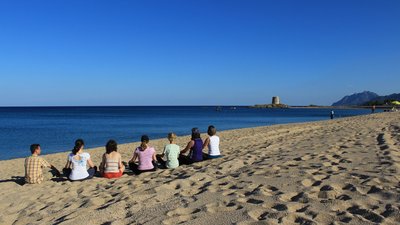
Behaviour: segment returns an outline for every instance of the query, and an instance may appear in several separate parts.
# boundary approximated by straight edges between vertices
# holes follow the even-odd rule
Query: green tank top
[[[178,155],[179,157],[180,152],[180,148],[178,145],[174,144],[169,144],[165,146],[165,148],[164,153],[167,160],[166,164],[167,168],[175,168],[179,166]]]

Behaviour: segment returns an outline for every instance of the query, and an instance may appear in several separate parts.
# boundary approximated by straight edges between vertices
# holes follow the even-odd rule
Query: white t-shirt
[[[220,155],[219,144],[220,140],[218,136],[214,135],[210,137],[209,136],[209,141],[210,139],[208,146],[208,150],[209,148],[208,154],[212,156],[218,156]]]
[[[85,152],[80,154],[79,155],[81,159],[79,160],[77,160],[73,157],[77,156],[71,153],[70,155],[69,153],[68,159],[72,164],[72,169],[71,173],[69,177],[72,180],[79,180],[87,178],[89,175],[87,171],[86,164],[87,166],[87,160],[90,159],[90,154]]]

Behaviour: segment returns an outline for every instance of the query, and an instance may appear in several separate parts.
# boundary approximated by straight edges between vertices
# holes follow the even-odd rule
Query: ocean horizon
[[[206,133],[208,125],[214,125],[218,131],[270,125],[328,120],[331,109],[327,108],[315,108],[309,109],[305,108],[261,109],[250,108],[246,106],[228,106],[223,106],[34,106],[0,107],[0,160],[4,160],[23,157],[30,155],[29,146],[33,143],[39,143],[46,154],[69,151],[73,146],[75,140],[81,138],[85,140],[86,148],[102,147],[110,139],[114,139],[120,144],[139,141],[141,135],[146,134],[152,139],[164,138],[170,132],[174,132],[178,135],[189,135],[192,127],[198,127],[202,133]],[[370,109],[334,109],[336,118],[361,115],[370,113]]]

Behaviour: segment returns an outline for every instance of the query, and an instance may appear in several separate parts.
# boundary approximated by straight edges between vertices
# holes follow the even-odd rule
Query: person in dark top
[[[186,147],[182,150],[181,150],[179,158],[179,164],[191,164],[195,162],[198,162],[203,160],[203,151],[202,153],[203,146],[203,142],[201,138],[199,129],[197,128],[192,128],[192,130],[191,141],[189,141]],[[184,153],[188,152],[189,150],[189,155],[184,155]]]

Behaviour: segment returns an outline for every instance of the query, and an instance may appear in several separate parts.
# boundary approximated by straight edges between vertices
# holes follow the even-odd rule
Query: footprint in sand
[[[357,188],[352,184],[347,184],[341,189],[343,190],[347,190],[353,192],[357,191]]]
[[[313,221],[303,217],[297,217],[294,222],[301,225],[315,225],[318,224]]]
[[[257,221],[262,221],[267,219],[269,214],[271,213],[262,209],[254,209],[256,210],[252,210],[248,212],[248,215],[252,218]]]
[[[303,213],[307,211],[310,206],[311,205],[307,205],[305,206],[300,208],[296,210],[296,212],[301,213]]]
[[[332,166],[332,162],[323,162],[322,165],[326,167],[331,167]]]
[[[198,190],[189,189],[189,190],[186,189],[178,193],[181,195],[185,197],[191,197],[199,193]]]
[[[301,181],[301,184],[305,187],[311,187],[313,183],[314,182],[310,179],[305,179]]]
[[[286,204],[287,210],[282,212],[294,213],[299,212],[299,210],[303,209],[306,206],[302,203],[296,202],[287,202]]]
[[[291,193],[286,193],[279,196],[279,198],[281,201],[288,202],[294,202],[303,203],[308,203],[310,199],[309,198],[307,194],[303,192],[297,193],[299,192],[289,192]]]
[[[184,208],[178,208],[176,209],[171,211],[167,213],[167,216],[172,218],[167,219],[162,222],[167,225],[173,224],[177,224],[185,222],[189,220],[192,220],[196,218],[195,214],[201,211],[200,209]]]
[[[336,198],[339,194],[337,190],[339,189],[329,185],[324,185],[324,186],[320,188],[320,192],[318,194],[318,198],[325,199],[336,199]]]
[[[282,220],[287,214],[286,212],[274,211],[266,211],[262,209],[255,209],[248,212],[247,213],[251,218],[257,221],[260,221],[257,223],[249,223],[252,224],[265,224],[267,219],[268,223],[267,224],[276,224],[281,222]],[[273,221],[270,220],[275,220]]]
[[[392,217],[397,221],[399,221],[400,219],[400,208],[398,207],[396,207],[390,204],[387,204],[385,207],[385,211],[382,213],[381,214],[383,217],[388,218]]]
[[[352,163],[352,161],[344,158],[340,160],[339,163]]]
[[[271,190],[273,192],[279,191],[279,189],[273,186],[269,186],[271,185],[267,186],[267,189]]]
[[[212,203],[205,205],[206,211],[212,213],[221,212],[225,212],[230,211],[239,210],[243,208],[243,206],[239,205],[233,201],[227,202],[228,201],[224,201],[222,202],[218,202]]]
[[[291,198],[290,200],[294,202],[304,203],[304,204],[309,202],[310,199],[309,198],[307,194],[303,192],[301,192],[296,195],[292,197]]]
[[[163,219],[163,224],[168,225],[181,224],[186,222],[192,220],[196,219],[196,216],[192,215],[181,215],[183,216],[178,216],[164,220]]]
[[[320,174],[320,172],[316,172],[312,178],[317,181],[319,181],[329,178],[329,175],[324,174]]]
[[[284,193],[280,195],[279,194],[279,199],[282,201],[287,202],[292,200],[290,199],[298,194],[297,192],[286,192],[288,193]]]
[[[264,201],[262,200],[251,198],[247,200],[247,203],[258,205],[264,203]]]
[[[271,190],[267,188],[266,189],[263,185],[259,185],[256,187],[251,191],[246,192],[244,195],[247,196],[272,196]]]
[[[288,207],[284,204],[277,204],[272,207],[272,208],[276,210],[277,211],[287,211],[288,209]]]
[[[339,196],[336,198],[338,200],[347,201],[352,199],[349,195],[343,194]]]
[[[354,215],[358,215],[364,218],[365,219],[375,223],[382,223],[384,219],[384,217],[370,210],[361,208],[360,206],[356,205],[353,206],[347,209],[347,213],[348,212]]]
[[[298,166],[298,162],[296,161],[285,161],[287,162],[283,163],[284,166],[293,167],[297,167]]]

